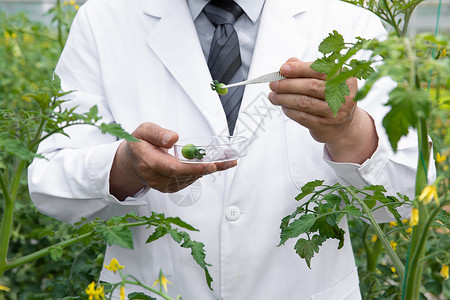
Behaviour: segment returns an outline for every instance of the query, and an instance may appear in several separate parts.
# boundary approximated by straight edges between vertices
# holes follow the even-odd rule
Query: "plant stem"
[[[14,204],[9,194],[7,185],[4,178],[3,173],[0,173],[0,184],[1,188],[5,201],[3,214],[1,223],[0,228],[0,279],[5,271],[6,259],[9,245],[9,241],[11,233],[11,229],[13,220]]]
[[[382,230],[375,220],[371,210],[367,206],[358,196],[354,191],[347,187],[345,187],[346,191],[356,199],[363,209],[370,222],[378,237],[380,241],[383,245],[386,251],[395,267],[401,281],[403,281],[405,274],[405,268],[403,264],[395,252],[390,245],[390,242],[386,238]]]
[[[73,244],[81,241],[95,234],[93,230],[92,232],[86,233],[77,237],[69,239],[37,251],[28,255],[18,258],[5,265],[5,270],[7,270],[20,266],[38,259],[43,257],[49,254],[54,247],[59,247],[64,248]]]
[[[27,162],[21,159],[12,177],[11,181],[11,185],[9,189],[2,173],[1,172],[0,179],[0,183],[1,187],[4,197],[5,201],[4,212],[2,218],[0,229],[0,278],[7,269],[7,256],[8,252],[12,226],[13,222],[14,212],[14,208],[21,177],[23,170],[25,167]]]

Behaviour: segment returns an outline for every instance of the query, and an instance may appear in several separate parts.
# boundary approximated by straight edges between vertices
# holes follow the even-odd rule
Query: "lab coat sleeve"
[[[363,164],[338,163],[332,161],[325,147],[324,148],[324,160],[333,168],[340,183],[346,185],[350,185],[358,187],[369,185],[384,185],[388,195],[396,195],[399,193],[407,196],[414,200],[416,171],[418,160],[418,141],[416,132],[411,130],[408,135],[400,140],[397,152],[393,151],[382,123],[384,116],[389,112],[390,108],[385,105],[389,97],[389,92],[397,85],[394,81],[388,77],[384,77],[375,83],[368,95],[357,104],[368,112],[373,119],[379,140],[377,149],[370,159],[366,160]],[[354,36],[359,36],[373,38],[384,39],[386,35],[385,31],[378,19],[366,13],[356,14],[360,19],[364,18],[367,20],[356,20],[355,24],[365,24],[365,26],[359,26]],[[375,210],[374,215],[378,222],[385,222],[392,221],[393,217],[386,208]],[[434,181],[436,176],[436,172],[433,159],[431,156],[428,177],[430,183]],[[400,214],[403,218],[409,217],[410,211],[410,207],[404,205],[397,209]],[[364,58],[367,54],[367,53],[360,53],[360,58]]]
[[[99,129],[94,126],[86,125],[75,125],[65,130],[69,137],[59,134],[51,136],[40,144],[38,151],[46,159],[35,159],[28,169],[28,177],[29,189],[32,201],[41,212],[63,221],[71,223],[79,221],[81,217],[91,218],[95,217],[108,218],[114,215],[120,215],[132,211],[145,204],[140,197],[131,197],[124,201],[119,201],[109,193],[109,174],[117,148],[121,141],[110,135],[101,133]],[[64,103],[64,107],[72,107],[77,106],[76,111],[80,113],[87,112],[92,106],[97,105],[99,113],[102,118],[99,122],[110,123],[114,122],[105,97],[103,89],[100,63],[96,49],[96,42],[83,6],[81,7],[73,23],[68,40],[56,68],[55,72],[61,79],[62,91],[75,91],[66,96],[69,100]]]

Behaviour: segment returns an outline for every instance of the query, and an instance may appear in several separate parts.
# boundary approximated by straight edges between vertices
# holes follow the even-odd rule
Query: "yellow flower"
[[[391,270],[393,273],[396,273],[396,271],[395,267],[394,268],[392,265]],[[395,274],[394,277],[399,277],[397,276],[399,275]]]
[[[11,38],[16,39],[17,38],[17,34],[14,32],[12,33],[11,34]]]
[[[8,287],[1,285],[0,286],[0,291],[3,291],[10,292],[11,289]],[[447,273],[448,275],[448,270]]]
[[[392,240],[391,239],[390,244],[394,251],[396,250],[397,243]]]
[[[110,264],[108,265],[104,264],[105,268],[109,270],[114,272],[115,275],[116,271],[123,269],[126,266],[121,266],[117,260],[118,259],[113,258],[110,262]]]
[[[413,208],[411,212],[410,223],[409,221],[409,226],[412,227],[417,225],[419,221],[419,212],[417,208]]]
[[[397,226],[397,222],[389,222],[389,228],[394,227],[392,226]]]
[[[435,199],[437,204],[439,205],[439,199],[437,194],[437,190],[435,186],[431,185],[432,186],[427,186],[424,188],[419,196],[418,200],[424,202],[422,203],[427,204],[431,202],[433,198]]]
[[[124,300],[126,299],[125,292],[125,286],[122,286],[120,289],[120,300]]]
[[[376,242],[378,238],[378,236],[377,235],[373,235],[371,239],[371,242]]]
[[[79,7],[79,5],[74,5],[74,9],[77,10],[79,10],[80,5]]]
[[[440,271],[440,275],[445,279],[448,279],[449,277],[449,266],[447,265],[443,265]]]
[[[437,194],[437,190],[435,186],[433,185],[428,185],[430,186],[426,186],[422,191],[419,196],[419,201],[423,201],[424,204],[426,204],[430,203],[433,198],[436,200],[436,204],[439,205],[439,198]]]
[[[436,157],[436,161],[437,163],[441,163],[445,161],[446,161],[447,157],[446,155],[442,155],[441,157],[440,153],[437,153]]]
[[[99,300],[105,299],[104,291],[104,287],[100,285],[99,284],[96,288],[95,285],[95,281],[91,282],[85,290],[86,294],[89,296],[89,300],[94,300],[92,299]]]
[[[167,285],[168,283],[171,284],[171,282],[167,280],[167,279],[163,274],[161,269],[160,271],[159,278],[156,280],[152,286],[153,287],[158,284],[162,285],[164,288],[165,292],[167,292]]]
[[[406,228],[406,233],[411,234],[412,233],[412,229],[410,226],[407,230]]]
[[[73,0],[70,0],[69,3],[69,4],[73,6],[77,3]]]

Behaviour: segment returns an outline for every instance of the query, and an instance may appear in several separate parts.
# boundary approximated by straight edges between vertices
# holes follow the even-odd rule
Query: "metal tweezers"
[[[286,78],[279,72],[275,72],[267,74],[266,74],[253,79],[248,80],[222,86],[221,88],[227,88],[239,86],[246,85],[250,84],[263,83],[280,80]]]

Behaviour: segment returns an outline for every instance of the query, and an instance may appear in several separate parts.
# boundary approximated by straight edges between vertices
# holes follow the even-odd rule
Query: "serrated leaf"
[[[350,205],[350,201],[348,195],[346,194],[347,193],[341,190],[338,190],[338,194],[339,194],[342,200],[344,200],[344,203],[348,205],[349,203]]]
[[[364,199],[364,203],[366,204],[369,209],[370,209],[374,208],[376,204],[376,200],[371,198],[367,198],[369,199]]]
[[[50,250],[50,256],[54,261],[58,261],[61,257],[63,253],[63,251],[62,247],[58,246],[53,246]]]
[[[131,300],[157,300],[157,299],[145,294],[141,292],[135,292],[128,294],[128,299]]]
[[[412,91],[401,86],[399,86],[390,92],[389,96],[389,100],[386,105],[391,106],[391,110],[386,115],[383,120],[383,125],[386,130],[390,143],[394,151],[396,151],[398,142],[402,136],[407,136],[410,127],[416,128],[419,118],[428,118],[430,107],[429,94],[422,90],[416,90]]]
[[[13,155],[18,157],[20,159],[31,162],[32,161],[34,157],[36,157],[45,158],[41,155],[40,155],[28,150],[26,146],[25,146],[19,141],[11,137],[7,134],[6,133],[2,133],[1,135],[0,133],[0,149],[5,149],[3,150]]]
[[[335,83],[330,81],[326,83],[325,92],[325,100],[335,116],[336,116],[339,109],[345,101],[345,96],[350,95],[350,90],[345,82]]]
[[[433,222],[433,226],[436,227],[445,227],[450,230],[450,217],[448,212],[442,209],[441,209],[437,216],[435,221]]]
[[[119,124],[113,123],[110,124],[102,123],[99,127],[102,133],[108,133],[117,137],[121,139],[124,139],[128,141],[135,142],[139,140],[135,138],[135,137],[125,131]]]
[[[363,215],[363,214],[360,209],[353,205],[347,205],[346,207],[345,205],[344,211],[345,211],[350,214],[356,217],[359,217]]]
[[[334,60],[332,60],[326,57],[321,58],[317,59],[311,64],[311,66],[310,67],[317,72],[322,73],[328,74],[333,68],[335,63]]]
[[[322,245],[322,241],[320,239],[318,235],[314,235],[312,239],[311,240],[307,240],[303,238],[299,239],[295,245],[294,248],[299,256],[305,260],[309,268],[311,268],[310,264],[311,260],[314,255],[314,253],[318,253],[319,251],[319,246]]]
[[[343,248],[342,247],[344,243],[344,237],[345,231],[338,227],[337,223],[333,225],[331,225],[326,221],[322,218],[318,218],[311,229],[311,232],[315,232],[318,231],[320,235],[321,238],[325,240],[330,238],[339,240],[339,242],[338,249]]]
[[[197,231],[199,230],[195,228],[189,224],[185,222],[178,217],[167,217],[166,220],[171,223],[185,229],[193,231]]]
[[[359,79],[368,79],[375,71],[371,66],[371,62],[363,60],[359,60],[353,59],[349,63],[352,69],[352,72],[353,76]]]
[[[342,200],[338,195],[334,194],[327,194],[324,196],[324,200],[326,200],[330,205],[335,206],[340,204]]]
[[[192,249],[191,250],[191,254],[195,261],[203,268],[205,275],[206,281],[208,286],[212,291],[212,287],[211,284],[213,280],[211,276],[207,267],[212,265],[206,263],[205,258],[206,256],[203,243],[195,241],[192,241],[189,236],[185,232],[186,236],[183,238],[185,239],[184,243],[179,246]]]
[[[105,227],[102,231],[102,235],[106,242],[110,245],[115,245],[128,249],[132,249],[134,248],[133,243],[132,232],[128,227],[120,226],[117,226],[113,227]]]
[[[320,44],[319,47],[319,51],[324,54],[327,54],[333,52],[339,52],[345,48],[345,45],[344,40],[342,35],[340,34],[335,30],[333,30],[333,32],[328,35]]]
[[[297,237],[301,234],[307,232],[313,225],[316,219],[315,215],[311,214],[305,214],[300,217],[300,218],[295,220],[291,223],[283,230],[281,232],[279,245],[281,245],[285,243],[289,238],[293,238]]]
[[[150,235],[146,241],[146,243],[150,243],[157,240],[162,237],[168,233],[168,229],[167,228],[162,226],[157,226],[159,227],[156,227],[155,231]]]
[[[324,181],[325,180],[315,180],[305,184],[301,189],[302,191],[295,199],[298,201],[302,199],[311,193],[314,192],[315,188],[322,185]]]
[[[171,229],[170,228],[169,232],[173,240],[177,242],[178,244],[182,242],[183,237],[177,230]]]

